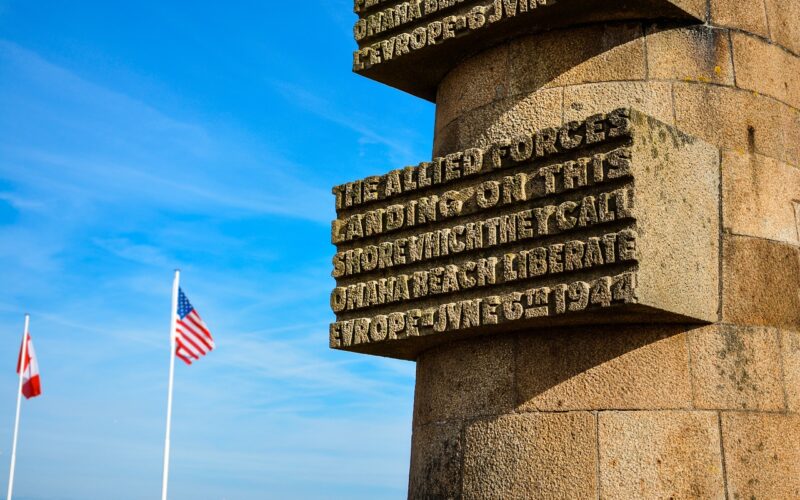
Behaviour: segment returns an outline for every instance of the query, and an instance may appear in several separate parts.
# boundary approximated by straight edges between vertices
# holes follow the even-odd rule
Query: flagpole
[[[17,396],[17,401],[15,422],[12,449],[7,496],[7,500],[12,500],[13,486],[15,472],[16,452],[17,448],[20,414],[23,379],[25,371],[25,363],[27,356],[27,349],[30,317],[29,314],[25,314],[25,318],[23,338],[19,364],[19,378]]]
[[[167,493],[169,469],[170,445],[171,420],[172,412],[173,387],[175,363],[176,338],[175,337],[177,318],[177,312],[180,276],[180,270],[176,270],[174,278],[172,294],[172,302],[170,328],[170,362],[168,386],[168,395],[166,425],[166,429],[162,481],[162,500],[167,500]]]

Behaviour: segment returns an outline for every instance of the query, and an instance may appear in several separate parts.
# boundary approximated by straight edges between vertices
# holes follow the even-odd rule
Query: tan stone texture
[[[784,49],[751,35],[737,32],[731,33],[736,74],[736,82],[738,87],[767,95],[790,105],[796,108],[800,108],[800,57],[791,54]]]
[[[771,158],[756,154],[744,154],[725,150],[722,154],[723,193],[723,220],[725,229],[735,234],[759,237],[794,244],[799,243],[795,220],[796,215],[794,200],[800,200],[800,169]]]
[[[569,410],[606,408],[625,409],[685,409],[691,407],[691,392],[688,365],[689,356],[685,326],[664,326],[643,329],[639,326],[627,327],[598,327],[520,336],[517,358],[517,392],[518,408],[522,410]]]
[[[464,474],[463,494],[465,499],[532,499],[596,498],[597,493],[596,462],[597,449],[596,442],[595,416],[587,412],[569,412],[563,413],[506,415],[491,419],[477,421],[468,426],[465,433]]]
[[[534,91],[544,87],[573,85],[593,82],[642,80],[646,78],[644,39],[641,26],[637,24],[619,26],[599,25],[568,30],[570,32],[554,31],[519,39],[511,43],[510,56],[510,82],[512,94]]]
[[[729,325],[714,325],[690,331],[689,336],[694,407],[702,409],[739,409],[780,411],[785,409],[779,333],[776,329],[764,327],[744,327]]]
[[[717,414],[710,412],[667,411],[644,411],[640,412],[600,412],[599,417],[600,480],[601,497],[612,499],[657,498],[693,499],[725,499]]]
[[[785,106],[780,118],[780,128],[784,131],[785,153],[782,160],[794,166],[800,167],[800,140],[797,139],[800,138],[800,110],[795,109]]]
[[[464,114],[437,133],[434,143],[434,155],[440,155],[472,147],[484,147],[502,138],[512,137],[524,133],[530,133],[543,128],[560,126],[562,122],[563,108],[563,88],[543,89],[537,93],[504,99]]]
[[[679,7],[700,20],[706,20],[707,16],[707,0],[671,0],[671,3]]]
[[[514,338],[495,337],[458,342],[425,352],[418,358],[414,416],[415,424],[420,425],[437,421],[500,414],[510,411],[513,407],[513,356]]]
[[[725,236],[723,248],[723,322],[736,324],[773,326],[784,329],[800,329],[800,256],[800,247],[761,239],[736,236]]]
[[[748,413],[723,413],[721,418],[729,497],[736,499],[793,499],[800,498],[800,429],[800,415],[791,415]]]
[[[769,35],[764,0],[750,0],[746,1],[736,0],[710,0],[710,11],[712,24],[739,29],[766,37]]]
[[[496,48],[491,49],[467,60],[455,68],[442,82],[438,89],[437,96],[437,110],[436,125],[437,129],[449,124],[452,120],[466,112],[505,97],[508,92],[507,85],[509,45],[502,45]]]
[[[648,29],[646,41],[647,47],[648,77],[654,79],[693,81],[726,85],[734,85],[734,74],[731,56],[728,31],[705,26],[683,27],[662,27],[657,25]]]
[[[782,358],[782,364],[788,409],[793,412],[800,413],[800,331],[786,330],[780,331]]]
[[[457,498],[461,491],[461,476],[463,456],[462,437],[462,425],[459,421],[455,423],[430,424],[415,427],[413,432],[411,462],[409,478],[409,498]]]
[[[798,161],[790,160],[784,137],[784,129],[781,125],[787,118],[788,107],[770,98],[748,91],[718,86],[693,83],[674,83],[674,92],[676,125],[679,130],[698,137],[726,149],[730,149],[740,152],[755,152],[787,161]]]
[[[608,112],[616,108],[629,106],[670,125],[674,124],[673,102],[671,93],[672,85],[666,82],[609,82],[566,87],[564,94],[564,121],[567,122],[580,119],[595,113]]]
[[[796,0],[765,0],[771,37],[774,42],[787,48],[796,54],[800,54],[800,23],[797,22],[800,17],[800,3]]]
[[[718,299],[719,260],[718,255],[720,228],[719,223],[719,152],[716,148],[638,113],[632,113],[632,120],[635,124],[632,168],[636,187],[636,207],[634,211],[637,229],[644,236],[637,241],[637,258],[639,262],[637,298],[640,304],[706,321],[716,321],[718,317]]]

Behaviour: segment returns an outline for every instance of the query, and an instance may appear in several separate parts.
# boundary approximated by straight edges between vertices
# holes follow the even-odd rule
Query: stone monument
[[[800,0],[356,0],[354,72],[436,103],[433,159],[334,187],[337,218],[332,225],[335,322],[329,327],[332,348],[417,361],[409,498],[800,498]]]

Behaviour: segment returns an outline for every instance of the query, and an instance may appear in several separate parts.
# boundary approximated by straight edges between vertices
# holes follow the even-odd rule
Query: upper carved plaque
[[[718,299],[719,191],[719,150],[637,112],[621,108],[611,113],[501,141],[484,148],[471,148],[425,162],[335,187],[337,218],[332,225],[332,240],[338,250],[332,261],[336,286],[331,295],[331,306],[337,317],[330,330],[331,347],[410,359],[422,350],[453,337],[562,324],[637,322],[703,322],[716,320]]]
[[[431,101],[435,99],[437,86],[447,72],[463,59],[513,36],[587,22],[650,18],[701,19],[705,16],[705,0],[482,0],[355,0],[354,9],[358,16],[353,33],[359,48],[353,54],[353,70],[360,74]]]

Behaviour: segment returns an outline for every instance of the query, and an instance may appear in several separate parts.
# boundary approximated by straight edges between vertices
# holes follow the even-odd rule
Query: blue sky
[[[159,493],[166,396],[169,309],[172,269],[183,269],[183,288],[216,337],[218,349],[192,367],[176,366],[171,499],[349,498],[404,498],[408,471],[414,364],[327,350],[331,255],[329,223],[334,216],[332,185],[416,162],[430,156],[434,106],[351,74],[352,0],[117,2],[0,0],[0,340],[0,425],[0,483],[4,487],[12,437],[16,384],[14,370],[24,311],[32,313],[32,334],[42,370],[44,396],[24,403],[15,487],[18,499],[155,499]]]

